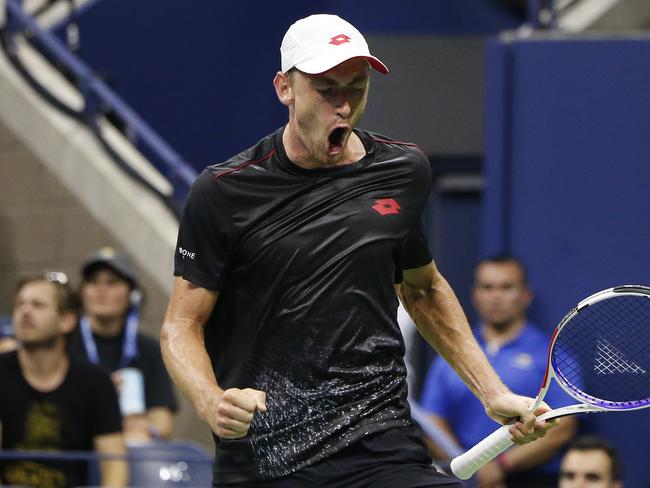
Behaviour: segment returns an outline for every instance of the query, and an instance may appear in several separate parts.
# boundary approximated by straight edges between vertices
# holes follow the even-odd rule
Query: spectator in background
[[[0,338],[0,353],[12,351],[17,349],[17,342],[13,337],[9,337],[5,336]]]
[[[547,363],[546,356],[549,339],[545,334],[527,321],[526,312],[534,296],[528,286],[525,266],[512,256],[495,256],[481,261],[475,271],[475,280],[472,299],[481,321],[474,331],[478,341],[495,370],[512,391],[519,394],[533,396],[537,394]],[[483,407],[449,366],[437,357],[429,371],[423,388],[422,407],[431,413],[432,420],[448,433],[454,436],[465,449],[470,448],[499,426],[486,415]],[[512,448],[481,469],[476,476],[480,488],[515,487],[556,487],[559,464],[558,452],[575,434],[577,423],[576,417],[562,418],[561,424],[537,442]],[[552,385],[544,400],[553,408],[573,403],[557,385]],[[433,446],[435,456],[444,458],[444,453],[437,451]]]
[[[17,349],[18,344],[14,337],[10,336],[4,336],[0,337],[0,353],[12,351]]]
[[[13,336],[12,326],[10,317],[6,316],[0,316],[0,353],[15,350],[17,347],[17,342]]]
[[[82,266],[81,296],[84,315],[80,322],[78,330],[70,340],[70,352],[76,356],[85,358],[109,371],[120,394],[120,404],[124,420],[124,431],[127,442],[146,442],[158,438],[167,438],[171,435],[176,401],[170,379],[163,364],[158,341],[138,332],[139,323],[138,312],[141,297],[134,265],[126,254],[116,252],[108,246],[91,254]]]
[[[562,460],[560,476],[559,488],[623,488],[622,475],[622,465],[618,451],[606,441],[595,437],[581,437],[571,444]]]
[[[100,454],[125,454],[125,449],[121,429],[120,414],[115,390],[109,376],[98,367],[69,357],[65,349],[65,334],[74,328],[77,319],[74,296],[66,284],[52,280],[61,278],[62,273],[50,274],[28,278],[18,283],[13,314],[14,333],[20,345],[18,350],[0,354],[0,422],[2,426],[2,448],[18,450],[94,450]],[[77,461],[34,461],[26,459],[4,460],[0,465],[0,483],[41,488],[82,486],[88,484],[86,463]],[[126,487],[128,473],[125,461],[112,461],[101,462],[101,486]]]

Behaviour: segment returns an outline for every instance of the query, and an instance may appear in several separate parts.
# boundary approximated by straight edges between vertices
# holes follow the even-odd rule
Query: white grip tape
[[[470,478],[477,470],[513,445],[514,443],[509,432],[509,425],[504,425],[463,454],[453,459],[450,466],[452,471],[455,476],[463,480]]]

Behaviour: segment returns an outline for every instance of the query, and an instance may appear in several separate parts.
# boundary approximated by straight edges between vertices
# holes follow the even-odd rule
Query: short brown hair
[[[44,272],[42,273],[24,277],[18,281],[15,290],[15,296],[28,284],[38,282],[43,282],[50,283],[54,287],[57,307],[60,314],[70,312],[78,314],[80,307],[80,301],[77,294],[72,289],[67,282],[67,277],[64,273],[56,272]],[[65,277],[65,282],[61,277]]]
[[[604,439],[593,436],[582,436],[571,443],[567,449],[567,453],[571,451],[578,451],[582,452],[587,451],[600,451],[605,453],[609,458],[611,462],[611,467],[610,474],[613,481],[620,481],[623,476],[623,470],[621,458],[619,452],[614,446]]]
[[[528,271],[525,265],[522,260],[512,255],[508,254],[498,254],[490,256],[484,258],[479,261],[475,269],[484,264],[495,264],[499,265],[506,264],[513,264],[520,269],[521,276],[523,285],[528,285]]]

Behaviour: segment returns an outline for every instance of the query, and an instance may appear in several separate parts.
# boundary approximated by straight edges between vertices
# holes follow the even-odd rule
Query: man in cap
[[[63,273],[48,273],[23,279],[17,286],[13,314],[14,334],[19,343],[18,350],[0,355],[0,422],[2,429],[2,449],[48,451],[94,451],[99,454],[125,455],[118,402],[113,385],[107,373],[95,366],[71,357],[66,353],[64,335],[72,330],[76,324],[77,299],[65,282]],[[32,459],[25,456],[0,463],[0,484],[41,488],[84,486],[90,483],[86,476],[87,468],[84,462],[63,459],[63,452],[59,460]],[[126,487],[128,473],[124,461],[106,460],[100,464],[101,486]]]
[[[70,351],[76,356],[85,358],[110,372],[120,394],[120,403],[124,419],[124,430],[127,441],[146,441],[156,438],[167,438],[172,434],[173,413],[176,408],[176,402],[170,379],[163,364],[158,341],[138,332],[139,321],[138,310],[141,297],[134,264],[126,254],[107,247],[91,254],[82,265],[81,295],[84,314],[80,321],[78,330],[70,342]]]
[[[370,53],[361,32],[335,15],[314,15],[298,21],[288,29],[281,46],[281,69],[272,81],[279,101],[289,109],[289,123],[226,162],[206,168],[192,187],[181,221],[175,263],[175,283],[161,335],[163,357],[174,380],[185,391],[214,432],[216,455],[214,486],[281,487],[343,486],[351,488],[458,486],[455,481],[435,471],[409,415],[402,340],[396,320],[397,298],[394,283],[400,283],[401,297],[424,337],[448,359],[485,405],[487,412],[499,422],[522,418],[511,430],[517,442],[527,442],[543,435],[550,426],[537,423],[528,408],[533,400],[513,395],[494,373],[474,340],[453,292],[435,267],[419,222],[430,184],[429,163],[417,146],[356,128],[367,102],[370,68],[386,74],[389,69]]]

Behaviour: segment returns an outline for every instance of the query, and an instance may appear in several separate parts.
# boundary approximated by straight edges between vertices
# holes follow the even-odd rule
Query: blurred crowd
[[[162,360],[158,340],[140,333],[140,309],[144,299],[134,264],[126,254],[107,247],[91,253],[80,268],[80,290],[72,290],[67,274],[56,271],[25,277],[16,286],[11,333],[0,340],[0,378],[0,418],[3,450],[72,451],[93,450],[102,455],[124,455],[128,446],[170,439],[177,404],[173,387]],[[26,486],[74,486],[86,484],[85,464],[76,462],[36,463],[25,458],[2,462],[1,478],[4,483]],[[100,475],[103,486],[127,486],[127,468],[123,461],[108,460],[101,463]]]
[[[11,325],[0,339],[0,419],[3,450],[94,451],[101,455],[125,455],[128,446],[164,441],[172,437],[176,400],[172,383],[163,363],[158,340],[140,332],[140,313],[144,298],[135,266],[127,254],[106,247],[89,254],[79,271],[79,290],[73,290],[65,273],[54,271],[26,277],[17,283]],[[547,334],[529,321],[527,311],[533,299],[524,264],[513,256],[488,257],[476,265],[472,298],[479,320],[473,331],[491,364],[512,390],[533,397],[546,365]],[[579,421],[570,416],[540,441],[511,449],[481,469],[468,485],[482,488],[551,487],[570,488],[588,486],[622,488],[622,466],[616,450],[603,439],[576,436]],[[483,413],[482,406],[444,360],[435,358],[422,382],[418,379],[413,356],[419,343],[407,314],[398,314],[405,338],[411,390],[422,384],[421,406],[430,416],[430,420],[461,450],[468,449],[491,432],[496,425]],[[27,486],[84,485],[87,475],[85,465],[77,461],[35,462],[26,459],[2,460],[0,475],[4,483]],[[127,463],[108,458],[100,463],[100,479],[103,486],[127,486]],[[575,402],[557,387],[545,397],[554,408]],[[427,442],[436,462],[444,469],[451,457],[430,438]]]

